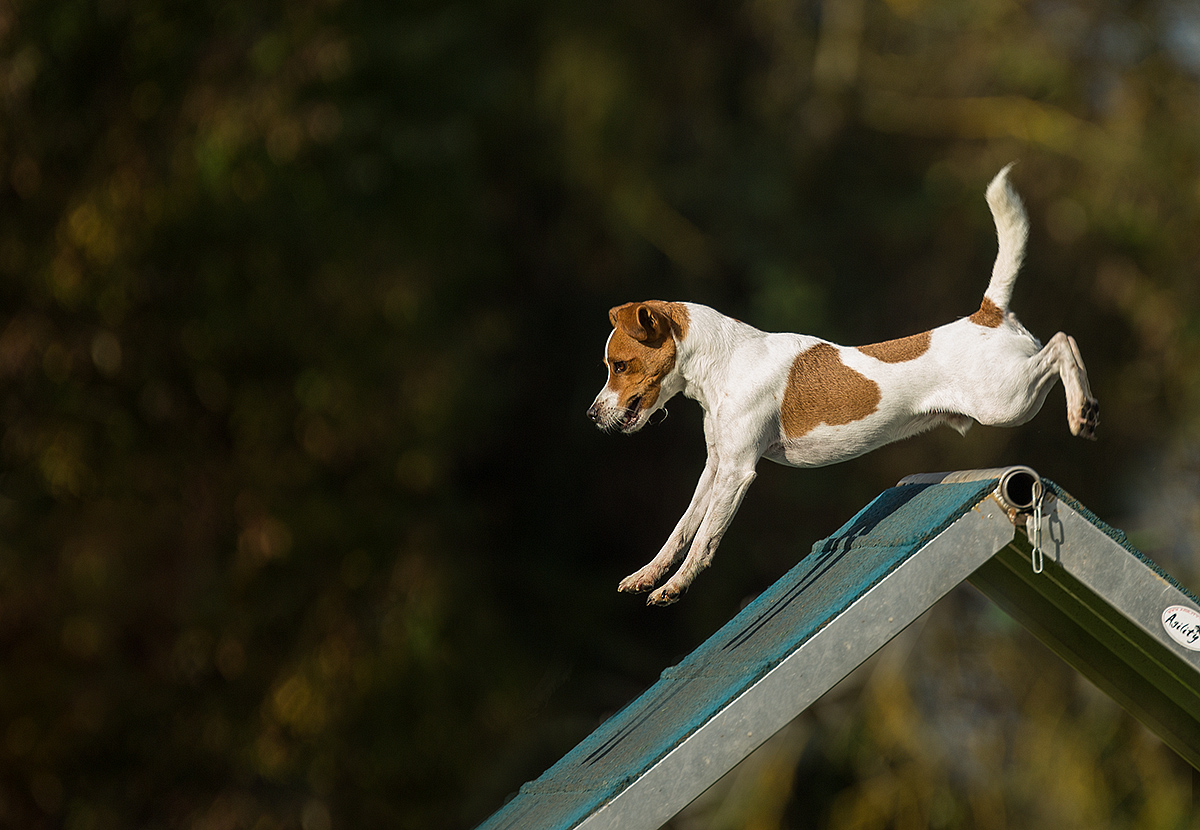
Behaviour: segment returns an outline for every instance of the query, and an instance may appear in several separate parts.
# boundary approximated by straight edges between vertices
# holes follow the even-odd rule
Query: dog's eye
[[[622,374],[628,369],[628,361],[614,361],[612,364],[612,371],[616,374]]]

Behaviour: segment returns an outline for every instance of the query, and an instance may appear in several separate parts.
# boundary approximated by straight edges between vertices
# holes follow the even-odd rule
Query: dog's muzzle
[[[638,395],[631,399],[624,408],[618,410],[604,404],[598,400],[590,406],[587,412],[587,417],[602,430],[609,430],[614,429],[624,432],[629,432],[635,427],[641,414],[640,407],[642,396]]]

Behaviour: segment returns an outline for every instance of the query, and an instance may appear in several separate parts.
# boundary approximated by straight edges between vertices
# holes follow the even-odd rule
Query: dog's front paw
[[[1091,440],[1096,440],[1095,432],[1100,423],[1100,404],[1095,398],[1086,398],[1081,406],[1076,420],[1072,421],[1072,432],[1081,437]]]
[[[678,601],[687,590],[668,583],[649,595],[647,602],[648,605],[664,607],[672,604]]]
[[[644,593],[654,588],[658,580],[654,575],[644,573],[642,570],[627,577],[620,582],[618,588],[618,592],[631,593]]]

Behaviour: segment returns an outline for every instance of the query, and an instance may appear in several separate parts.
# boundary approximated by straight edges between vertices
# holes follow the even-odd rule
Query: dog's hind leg
[[[1061,378],[1066,394],[1068,426],[1073,434],[1093,440],[1099,423],[1099,404],[1092,395],[1083,361],[1073,339],[1060,331],[1034,355],[995,360],[984,378],[975,386],[976,392],[966,413],[984,425],[1010,427],[1026,423],[1039,412],[1054,381]]]
[[[1067,421],[1072,434],[1091,440],[1095,440],[1095,431],[1099,424],[1099,402],[1092,396],[1085,366],[1074,338],[1058,331],[1032,360],[1039,364],[1044,375],[1043,388],[1038,398],[1045,399],[1044,389],[1050,385],[1055,374],[1061,379],[1066,394]]]
[[[1050,342],[1064,337],[1069,348],[1069,359],[1060,360],[1060,376],[1067,391],[1067,420],[1073,434],[1095,441],[1095,431],[1099,424],[1099,403],[1093,396],[1088,381],[1086,369],[1077,344],[1073,337],[1059,332]]]

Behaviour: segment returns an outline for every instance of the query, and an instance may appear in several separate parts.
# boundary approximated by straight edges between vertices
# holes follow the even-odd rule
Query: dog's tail
[[[1008,181],[1008,173],[1014,164],[1010,163],[999,172],[987,187],[986,196],[997,230],[999,248],[988,287],[984,296],[1002,310],[1007,311],[1018,272],[1023,260],[1029,227],[1028,218],[1021,199]]]

